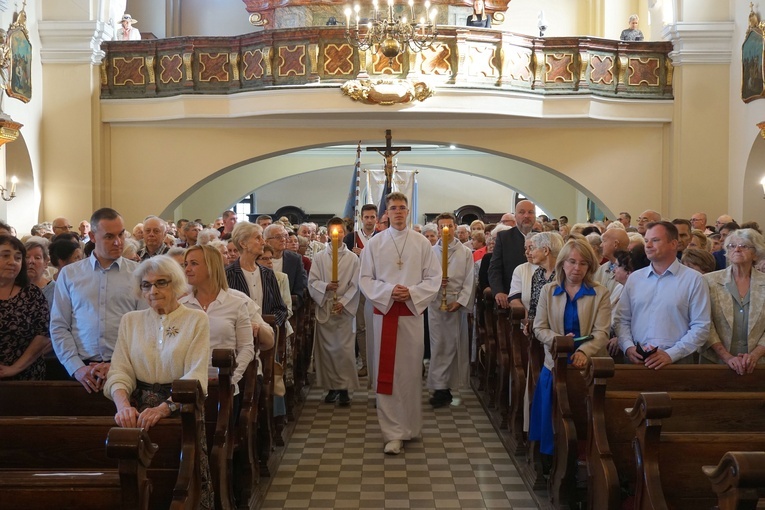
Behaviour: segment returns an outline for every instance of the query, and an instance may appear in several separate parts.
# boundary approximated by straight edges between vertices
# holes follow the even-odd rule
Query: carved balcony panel
[[[342,27],[316,27],[263,31],[235,37],[190,37],[128,42],[111,41],[103,44],[105,55],[102,65],[102,99],[152,98],[185,94],[203,94],[222,95],[269,88],[307,86],[340,87],[346,82],[361,76],[423,80],[436,88],[483,89],[546,95],[582,95],[636,99],[672,99],[672,65],[669,56],[672,47],[670,42],[649,42],[631,43],[588,37],[539,38],[493,30],[441,26],[434,45],[420,53],[406,51],[391,61],[379,53],[358,51],[347,44]]]

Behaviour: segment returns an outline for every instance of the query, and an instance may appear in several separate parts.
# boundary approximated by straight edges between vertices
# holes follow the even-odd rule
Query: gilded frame
[[[23,7],[15,22],[10,27],[7,34],[7,43],[9,51],[8,78],[6,85],[6,91],[9,96],[27,103],[32,99],[32,82],[31,77],[32,65],[32,47],[26,27],[26,14]]]
[[[742,100],[746,103],[765,97],[765,34],[763,30],[764,26],[760,21],[759,16],[752,10],[749,16],[749,24],[745,38],[742,47],[742,72],[741,95]]]

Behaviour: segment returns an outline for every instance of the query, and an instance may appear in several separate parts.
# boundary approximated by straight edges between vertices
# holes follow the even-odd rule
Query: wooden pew
[[[114,424],[113,412],[108,416],[41,416],[36,416],[0,417],[0,470],[36,469],[40,466],[50,469],[70,471],[89,471],[115,468],[115,461],[105,456],[104,441]],[[151,442],[159,445],[147,473],[152,486],[149,508],[178,509],[197,508],[200,500],[200,445],[204,397],[199,382],[191,380],[175,380],[173,384],[172,399],[181,406],[180,417],[164,419],[151,428],[149,435]]]
[[[475,367],[474,374],[471,370],[471,376],[478,377],[478,390],[485,390],[485,376],[484,365],[482,361],[482,357],[485,352],[485,345],[487,333],[485,323],[485,312],[486,300],[483,294],[476,292],[476,315],[475,319],[477,327],[477,334],[475,351],[476,355]]]
[[[241,510],[250,509],[255,493],[255,488],[259,480],[260,473],[257,446],[259,400],[262,385],[258,381],[258,357],[256,356],[247,367],[239,384],[241,399],[241,406],[234,426],[233,469],[233,476],[234,498]]]
[[[665,392],[646,392],[639,395],[633,408],[627,411],[635,428],[634,452],[637,469],[635,508],[641,510],[661,510],[665,509],[692,510],[711,507],[717,503],[717,498],[712,491],[707,477],[703,475],[702,467],[724,455],[728,451],[765,450],[765,434],[762,427],[765,418],[765,397],[763,393],[712,392],[696,393],[690,405],[678,416],[679,399]],[[670,423],[682,431],[667,432],[664,426]]]
[[[509,402],[510,396],[509,391],[511,363],[512,339],[512,323],[509,309],[497,309],[495,313],[496,319],[496,370],[495,385],[493,393],[496,397],[494,403],[496,408],[499,412],[500,418],[499,423],[500,429],[508,429]],[[511,430],[511,438],[513,438],[513,431]]]
[[[670,365],[657,371],[636,365],[615,365],[611,358],[593,358],[584,371],[584,380],[587,386],[587,448],[588,500],[591,508],[621,508],[623,488],[631,488],[635,481],[634,458],[632,444],[634,436],[629,418],[622,410],[632,406],[640,392],[652,392],[670,389],[676,404],[674,413],[676,418],[683,416],[687,413],[705,417],[701,422],[692,416],[666,422],[665,431],[686,430],[695,422],[699,430],[720,430],[726,432],[746,427],[746,420],[753,420],[749,413],[734,420],[694,412],[692,404],[684,403],[689,399],[680,396],[684,392],[758,392],[765,388],[765,371],[758,371],[741,377],[724,365]]]
[[[87,393],[82,385],[76,381],[0,381],[0,416],[106,416],[113,417],[116,412],[115,404],[100,392],[96,393]]]
[[[524,400],[529,350],[528,338],[523,332],[522,321],[525,317],[525,311],[520,308],[511,308],[509,316],[511,321],[510,368],[510,384],[509,388],[510,400],[507,420],[511,436],[511,444],[515,443],[515,451],[519,456],[524,453],[526,445],[526,435],[523,430],[524,412]]]
[[[55,468],[57,461],[63,463],[69,460],[70,452],[62,449],[47,453],[45,460],[35,465],[28,465],[22,470],[0,468],[0,499],[4,508],[46,510],[58,510],[75,509],[82,510],[110,508],[125,510],[149,510],[151,483],[147,477],[147,469],[157,449],[143,429],[114,427],[108,430],[105,449],[102,434],[89,435],[77,434],[67,437],[63,444],[76,450],[102,449],[108,459],[114,459],[110,463],[118,466],[93,470],[67,470],[63,473]],[[35,424],[33,430],[42,434],[60,436],[61,429],[50,430]],[[23,434],[23,439],[28,440],[32,449],[38,447],[35,435]],[[4,442],[8,437],[2,434]],[[55,458],[57,454],[63,458]]]
[[[704,466],[703,471],[710,481],[718,499],[717,504],[719,510],[755,510],[761,498],[765,493],[765,452],[760,451],[734,452],[729,451],[725,454],[717,465]]]
[[[269,477],[270,473],[268,463],[273,446],[273,437],[275,428],[273,414],[273,396],[274,374],[275,353],[280,341],[284,342],[284,328],[276,325],[274,314],[263,315],[264,321],[273,327],[275,347],[260,353],[262,365],[264,384],[258,400],[258,424],[257,447],[260,476]]]
[[[495,310],[495,304],[490,289],[486,289],[484,296],[485,304],[484,308],[486,336],[484,338],[483,366],[484,374],[483,387],[488,397],[488,406],[492,408],[495,404],[495,385],[497,366],[497,324]]]
[[[536,339],[533,333],[533,329],[530,326],[527,338],[528,347],[527,356],[528,362],[526,366],[526,378],[527,390],[529,397],[528,405],[522,401],[521,420],[524,413],[530,413],[530,407],[539,377],[541,370],[544,366],[545,348],[543,344]],[[526,440],[525,449],[525,463],[522,467],[521,474],[533,488],[535,490],[539,490],[544,489],[547,485],[547,481],[543,475],[543,468],[540,455],[538,442]]]
[[[235,349],[213,349],[212,354],[212,366],[218,368],[218,379],[208,381],[208,393],[205,403],[205,427],[211,473],[214,491],[216,510],[232,510],[236,507],[233,488],[233,460],[234,440],[233,391],[232,378],[236,365]]]

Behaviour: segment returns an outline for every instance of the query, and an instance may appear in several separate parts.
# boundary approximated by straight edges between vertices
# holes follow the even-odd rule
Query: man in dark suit
[[[272,248],[274,253],[273,258],[274,271],[279,271],[287,274],[290,285],[290,293],[297,296],[296,310],[303,305],[305,291],[307,287],[307,275],[304,268],[301,255],[286,249],[288,234],[285,228],[281,223],[277,222],[267,226],[264,231],[265,242]]]
[[[530,233],[536,220],[536,212],[535,205],[526,199],[516,203],[515,214],[516,226],[508,230],[500,232],[496,237],[495,244],[489,267],[489,283],[497,305],[503,308],[509,308],[508,296],[513,272],[518,265],[526,262],[524,244],[526,235]]]

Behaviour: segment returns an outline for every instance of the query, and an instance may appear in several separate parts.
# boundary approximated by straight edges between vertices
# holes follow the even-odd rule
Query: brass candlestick
[[[446,311],[447,309],[447,286],[449,279],[447,276],[446,278],[442,278],[442,295],[440,309],[442,311]]]

